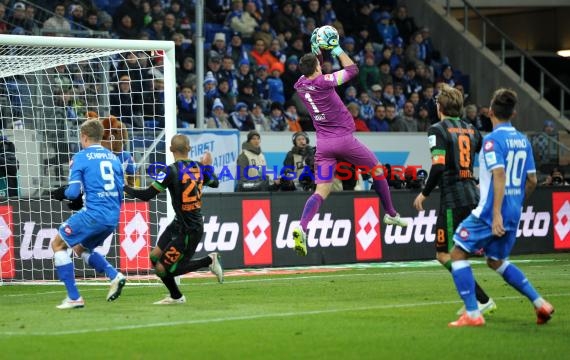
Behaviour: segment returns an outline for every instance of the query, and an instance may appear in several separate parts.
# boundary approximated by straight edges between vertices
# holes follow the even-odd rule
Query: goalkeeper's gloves
[[[59,201],[63,201],[65,198],[65,190],[67,189],[68,185],[65,185],[53,190],[52,190],[50,194],[52,199],[58,200]]]
[[[311,47],[311,52],[315,55],[317,56],[321,54],[321,51],[317,43],[317,39],[316,41],[317,36],[317,32],[319,28],[318,27],[313,30],[310,41]]]
[[[77,211],[82,209],[84,204],[83,199],[83,194],[80,194],[80,195],[78,198],[71,201],[67,204],[67,205],[70,210]]]
[[[342,46],[338,45],[331,50],[331,54],[336,57],[340,56],[345,51],[340,47]]]

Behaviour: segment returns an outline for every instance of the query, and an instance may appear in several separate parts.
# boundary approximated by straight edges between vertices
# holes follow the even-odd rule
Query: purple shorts
[[[372,151],[351,134],[345,136],[318,140],[317,150],[315,155],[315,159],[317,167],[315,175],[315,184],[333,182],[334,171],[338,162],[347,162],[359,167],[366,167],[370,170],[380,163]]]

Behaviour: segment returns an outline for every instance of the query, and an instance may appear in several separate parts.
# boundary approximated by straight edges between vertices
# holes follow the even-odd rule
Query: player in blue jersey
[[[467,257],[482,248],[486,256],[488,266],[501,275],[507,283],[524,295],[533,303],[537,317],[537,324],[544,324],[549,321],[554,311],[553,306],[541,297],[528,280],[522,271],[507,260],[515,243],[523,202],[535,189],[537,182],[536,172],[531,145],[527,138],[513,127],[511,120],[516,113],[517,94],[509,89],[500,89],[495,92],[491,101],[490,114],[494,128],[492,132],[484,137],[481,151],[479,155],[480,171],[480,201],[470,216],[459,225],[454,236],[455,245],[451,253],[453,278],[459,294],[465,303],[466,311],[457,321],[449,323],[449,327],[478,326],[484,325],[485,321],[478,308],[475,290],[475,280]]]
[[[100,254],[92,250],[98,246],[114,231],[118,223],[123,193],[123,172],[121,164],[114,154],[100,145],[103,134],[103,127],[98,120],[87,120],[80,128],[80,139],[83,149],[72,158],[68,185],[58,188],[52,192],[52,198],[61,201],[65,199],[73,200],[71,208],[75,210],[82,209],[73,215],[59,227],[59,231],[52,243],[52,248],[54,252],[54,262],[58,276],[65,285],[68,295],[57,308],[62,309],[80,308],[84,306],[84,301],[76,287],[73,262],[67,252],[68,247],[72,250],[99,273],[104,273],[112,281],[107,297],[108,301],[117,300],[126,281],[125,276],[119,272]],[[83,198],[85,202],[83,207]]]
[[[306,202],[300,222],[300,226],[293,230],[293,236],[296,252],[303,257],[307,255],[306,233],[309,223],[331,191],[333,180],[333,173],[338,162],[345,161],[356,166],[359,170],[364,169],[373,175],[373,188],[379,196],[385,213],[384,222],[391,225],[407,226],[407,222],[401,218],[393,206],[388,183],[382,171],[382,166],[372,151],[360,142],[353,134],[355,130],[355,124],[352,116],[336,92],[336,87],[346,83],[356,76],[359,71],[357,66],[338,44],[338,34],[331,33],[331,39],[325,39],[329,44],[332,40],[336,45],[330,52],[337,57],[344,68],[331,74],[323,74],[320,63],[320,53],[319,46],[316,42],[316,28],[311,39],[312,53],[306,54],[300,59],[299,68],[303,75],[299,78],[294,87],[311,116],[315,129],[318,144],[315,157],[316,167],[316,189],[313,195]]]

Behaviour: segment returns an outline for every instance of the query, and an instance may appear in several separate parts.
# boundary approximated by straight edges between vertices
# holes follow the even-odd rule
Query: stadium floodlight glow
[[[557,56],[558,55],[562,57],[570,57],[570,49],[565,49],[567,50],[560,50],[557,52]]]
[[[49,199],[49,190],[66,184],[71,157],[80,149],[78,127],[89,117],[108,118],[112,113],[127,126],[129,136],[122,149],[133,153],[139,170],[137,177],[141,187],[146,187],[151,183],[144,171],[149,162],[163,161],[170,164],[174,159],[165,145],[176,132],[176,96],[174,43],[170,41],[155,41],[3,35],[0,40],[0,111],[3,127],[1,135],[15,144],[15,156],[19,162],[17,194],[0,204],[0,282],[40,282],[57,280],[53,263],[53,252],[49,244],[61,223],[71,215],[66,205]],[[129,277],[129,281],[155,279],[148,258],[148,252],[158,233],[174,216],[174,210],[167,204],[168,198],[160,198],[150,204],[126,201],[115,236],[107,239],[97,251],[105,254],[110,262]],[[95,272],[78,260],[75,267],[78,280],[93,280],[96,276]]]

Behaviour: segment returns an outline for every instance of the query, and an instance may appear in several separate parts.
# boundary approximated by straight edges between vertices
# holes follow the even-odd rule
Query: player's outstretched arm
[[[145,189],[135,189],[127,185],[124,185],[123,190],[124,192],[133,197],[140,200],[147,201],[151,200],[155,197],[161,192],[153,186],[152,185]]]

